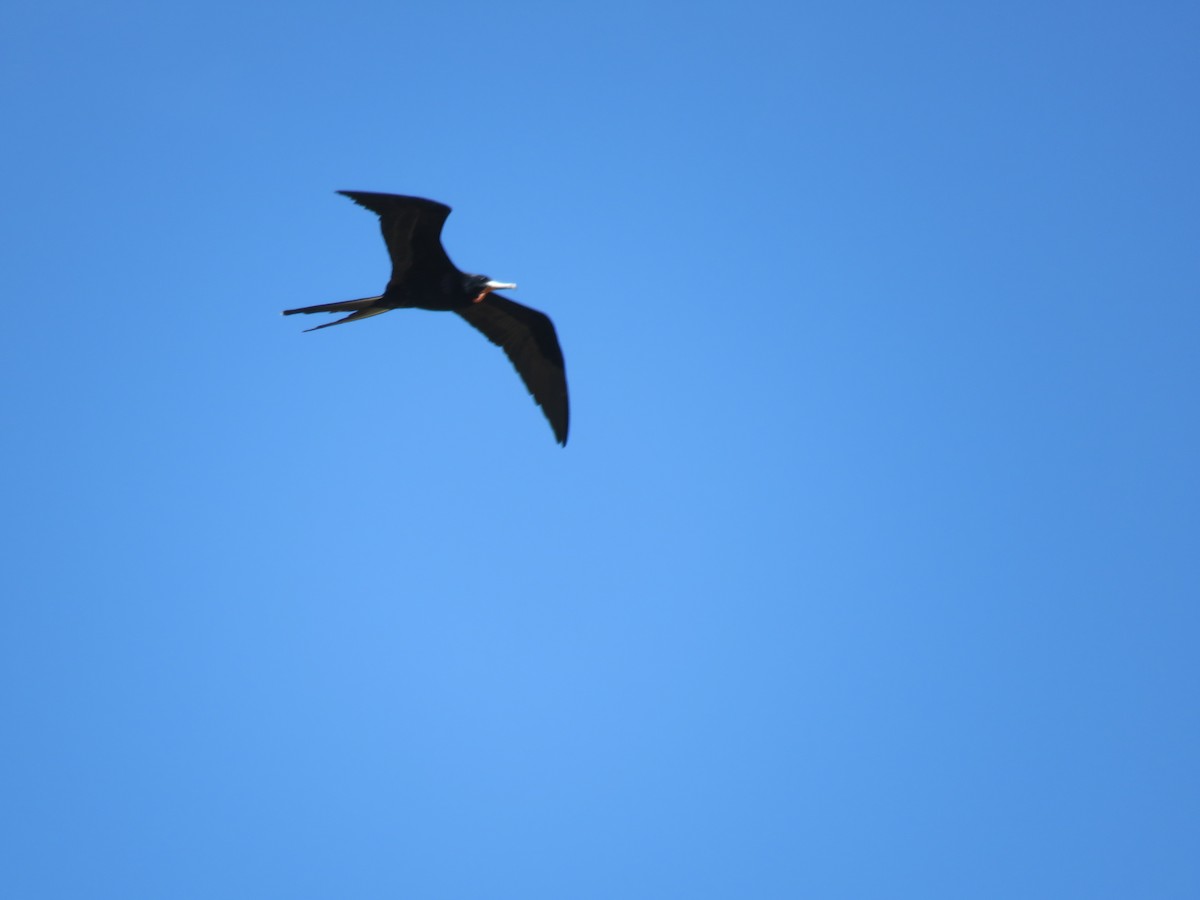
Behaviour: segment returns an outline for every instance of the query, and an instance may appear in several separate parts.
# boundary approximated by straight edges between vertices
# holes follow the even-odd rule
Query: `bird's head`
[[[466,292],[472,299],[473,304],[482,301],[487,294],[493,291],[503,289],[509,290],[516,289],[517,285],[513,283],[504,283],[495,281],[484,275],[472,275],[466,277]]]

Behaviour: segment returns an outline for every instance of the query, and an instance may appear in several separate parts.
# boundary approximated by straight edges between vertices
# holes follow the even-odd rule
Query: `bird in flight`
[[[554,326],[548,316],[497,294],[496,289],[516,289],[516,284],[497,282],[484,275],[465,274],[452,263],[441,244],[441,232],[451,207],[428,199],[383,193],[343,191],[338,192],[379,216],[383,237],[392,261],[392,274],[383,295],[285,310],[284,315],[345,311],[347,316],[306,330],[312,331],[381,314],[393,309],[410,308],[455,312],[505,352],[549,422],[558,443],[565,446],[568,434],[569,408],[564,362]]]

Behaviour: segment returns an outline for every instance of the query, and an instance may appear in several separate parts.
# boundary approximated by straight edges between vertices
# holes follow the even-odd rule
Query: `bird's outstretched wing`
[[[447,267],[454,268],[441,243],[441,230],[452,208],[435,201],[417,197],[381,193],[352,191],[337,191],[359,205],[379,215],[382,233],[393,264],[391,281],[397,285],[401,283],[412,266],[417,263],[440,269]]]
[[[490,292],[482,301],[455,311],[505,352],[536,402],[542,409],[559,443],[565,445],[567,441],[569,418],[569,404],[563,356],[552,321],[545,314]]]

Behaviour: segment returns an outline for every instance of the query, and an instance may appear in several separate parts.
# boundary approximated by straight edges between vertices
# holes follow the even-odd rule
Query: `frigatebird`
[[[349,312],[346,317],[305,330],[312,331],[377,315],[393,309],[408,308],[455,312],[505,352],[549,422],[559,444],[566,446],[568,432],[569,408],[564,362],[553,323],[547,315],[495,293],[499,289],[516,289],[517,284],[497,282],[486,276],[463,273],[451,262],[441,243],[441,230],[452,208],[438,202],[418,197],[358,191],[337,192],[378,215],[393,269],[383,295],[285,310],[284,315],[325,312]]]

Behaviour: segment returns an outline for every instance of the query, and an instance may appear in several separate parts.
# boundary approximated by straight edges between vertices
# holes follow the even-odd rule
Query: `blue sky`
[[[3,602],[0,606],[0,885],[17,898],[729,898],[1191,898],[1200,894],[1197,555],[1200,230],[1200,12],[1189,3],[290,4],[12,3],[0,24],[3,171]],[[409,310],[309,335],[279,309],[378,294],[389,271],[375,221],[335,189],[417,193],[452,205],[445,242],[459,266],[522,285],[513,297],[553,316],[566,354],[573,413],[570,446],[561,450],[502,355],[455,317]]]

